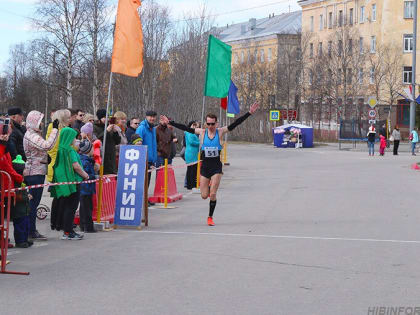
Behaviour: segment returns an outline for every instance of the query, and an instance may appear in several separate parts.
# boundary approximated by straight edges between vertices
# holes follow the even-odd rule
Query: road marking
[[[246,234],[224,233],[196,232],[180,231],[147,231],[141,230],[140,233],[160,234],[183,235],[192,235],[215,236],[220,236],[243,237],[268,238],[279,239],[287,239],[310,240],[343,241],[366,242],[391,243],[410,244],[420,244],[420,240],[403,240],[381,239],[373,239],[355,238],[333,237],[302,236],[284,235],[275,235],[253,234]]]

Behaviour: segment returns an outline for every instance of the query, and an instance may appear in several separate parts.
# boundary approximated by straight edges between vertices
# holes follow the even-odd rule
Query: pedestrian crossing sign
[[[280,111],[278,110],[271,110],[270,113],[270,121],[279,121],[280,119]]]

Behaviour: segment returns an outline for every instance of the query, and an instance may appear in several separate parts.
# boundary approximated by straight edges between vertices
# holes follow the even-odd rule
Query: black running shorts
[[[203,160],[200,171],[201,176],[205,177],[209,179],[214,175],[217,174],[223,174],[222,169],[222,164],[219,158],[216,158],[214,161],[205,159]]]

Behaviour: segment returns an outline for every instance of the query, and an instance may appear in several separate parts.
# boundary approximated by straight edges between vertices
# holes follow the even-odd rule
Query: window
[[[323,51],[321,50],[323,50],[323,46],[322,42],[319,42],[318,47],[318,55],[321,56],[322,56]]]
[[[272,60],[272,48],[269,48],[268,51],[268,57],[267,55],[268,62],[271,62]]]
[[[414,17],[414,2],[412,1],[404,1],[404,18],[410,19]]]
[[[348,42],[348,54],[351,55],[352,55],[353,45],[352,39],[349,39]]]
[[[353,21],[354,9],[352,8],[350,8],[349,13],[349,24],[352,25],[353,25]]]
[[[300,72],[301,71],[297,70],[295,75],[296,81],[295,80],[297,86],[298,84],[299,86],[300,80]]]
[[[372,21],[376,21],[377,17],[377,15],[376,4],[372,4]]]
[[[371,36],[371,47],[370,51],[371,53],[375,53],[376,51],[376,36]]]
[[[324,24],[323,16],[321,13],[319,21],[319,30],[323,30]]]
[[[360,8],[360,14],[359,21],[360,23],[364,23],[365,21],[365,8],[366,7],[362,6]]]
[[[301,59],[302,52],[300,47],[297,47],[296,50],[296,61],[300,61]]]
[[[265,54],[263,49],[261,50],[260,51],[260,62],[263,63],[265,62]]]
[[[342,69],[340,69],[342,68],[338,69],[337,78],[337,82],[340,86],[342,83],[342,78],[343,74],[342,73]]]
[[[333,26],[333,13],[331,12],[329,12],[328,23],[328,28],[330,28],[330,30]]]
[[[332,55],[332,41],[329,41],[328,44],[328,56],[331,57]]]
[[[364,53],[364,50],[363,45],[364,45],[363,41],[363,37],[360,37],[359,40],[359,53],[362,54]]]
[[[314,18],[312,15],[310,18],[310,31],[313,32],[314,30]]]
[[[247,56],[247,63],[249,64],[251,60],[251,55],[250,51],[248,51]]]
[[[413,34],[405,34],[403,35],[404,41],[404,52],[412,52],[413,50]]]
[[[245,55],[243,50],[241,53],[241,63],[244,63],[244,55]]]
[[[339,17],[338,24],[341,28],[343,25],[343,12],[341,9],[339,12]]]
[[[375,68],[373,67],[371,67],[370,72],[370,84],[374,84],[375,80]]]
[[[328,76],[327,80],[328,84],[331,84],[332,82],[332,75],[333,77],[332,70],[330,69],[328,69]]]
[[[313,58],[313,43],[310,43],[310,52],[309,55],[310,53],[310,58]]]
[[[238,64],[239,64],[239,57],[238,53],[235,53],[235,63]]]
[[[313,72],[314,71],[310,70],[309,77],[309,85],[312,85],[313,83],[313,78],[314,74],[313,76]]]
[[[363,84],[363,76],[364,78],[363,68],[361,68],[359,69],[358,78],[359,84]]]
[[[353,69],[349,68],[347,70],[347,82],[348,84],[352,84],[352,70]]]
[[[403,70],[403,83],[407,84],[411,84],[412,82],[413,73],[412,72],[412,67],[410,66],[405,66]]]
[[[343,44],[342,40],[338,40],[338,55],[341,56],[342,54],[343,48]]]

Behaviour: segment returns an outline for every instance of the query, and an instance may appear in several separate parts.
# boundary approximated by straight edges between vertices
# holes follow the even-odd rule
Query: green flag
[[[231,78],[231,59],[232,55],[231,46],[228,45],[211,35],[209,37],[207,62],[206,77],[204,95],[212,97],[223,98],[227,96],[229,90]]]

